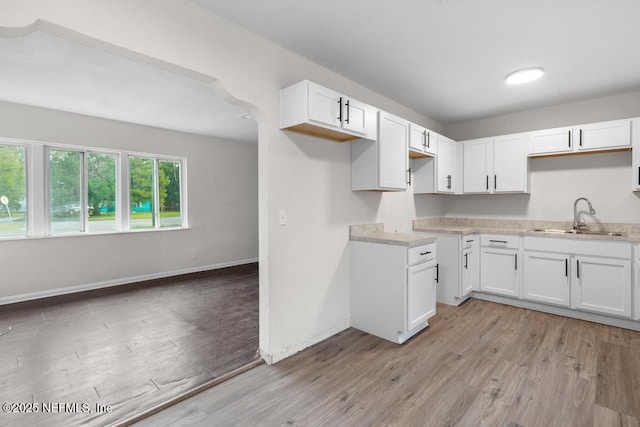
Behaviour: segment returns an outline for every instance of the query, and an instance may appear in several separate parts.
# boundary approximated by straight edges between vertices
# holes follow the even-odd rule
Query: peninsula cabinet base
[[[593,322],[602,324],[631,330],[640,331],[640,322],[635,320],[620,318],[613,316],[603,315],[596,313],[580,311],[578,310],[518,299],[483,293],[473,292],[471,295],[472,298],[509,305],[566,317]]]

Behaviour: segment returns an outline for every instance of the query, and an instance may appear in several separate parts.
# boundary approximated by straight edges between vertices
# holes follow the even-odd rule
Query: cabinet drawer
[[[482,234],[481,237],[481,245],[487,247],[519,249],[520,245],[520,237],[511,235],[491,234]]]
[[[479,236],[473,235],[466,235],[461,237],[461,248],[463,249],[467,249],[472,247],[475,241],[478,237]]]
[[[408,249],[408,265],[412,265],[428,261],[435,259],[436,255],[436,246],[435,242],[430,244],[424,245]]]

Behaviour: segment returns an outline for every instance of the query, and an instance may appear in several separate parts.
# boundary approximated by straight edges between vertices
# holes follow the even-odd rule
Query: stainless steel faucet
[[[579,221],[578,214],[577,206],[579,201],[584,200],[588,205],[590,215],[595,215],[595,211],[591,203],[588,199],[584,197],[579,197],[581,198],[576,199],[574,203],[574,213],[573,230],[588,230],[587,224]]]

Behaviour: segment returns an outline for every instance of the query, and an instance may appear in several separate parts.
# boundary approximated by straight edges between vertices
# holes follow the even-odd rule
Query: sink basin
[[[612,236],[616,236],[621,237],[626,235],[621,232],[596,231],[586,230],[579,230],[571,229],[567,230],[559,229],[532,229],[528,231],[535,232],[547,233],[558,234],[572,234],[591,235]]]

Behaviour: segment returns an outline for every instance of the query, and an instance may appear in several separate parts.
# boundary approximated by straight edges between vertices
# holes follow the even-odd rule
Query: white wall
[[[640,223],[640,194],[631,192],[632,174],[630,152],[620,152],[531,159],[530,195],[487,195],[447,196],[444,207],[446,217],[485,217],[517,219],[556,220],[573,220],[573,201],[579,197],[586,197],[591,200],[596,211],[596,216],[586,221]],[[534,130],[640,116],[640,91],[624,94],[571,103],[484,119],[459,123],[445,126],[444,133],[448,136],[460,140]]]
[[[209,76],[229,94],[249,105],[259,124],[260,349],[268,361],[278,360],[349,326],[349,280],[348,225],[383,220],[389,229],[409,229],[413,218],[442,215],[442,198],[428,195],[415,203],[411,193],[385,194],[354,193],[350,191],[349,145],[279,131],[279,89],[303,79],[311,80],[438,131],[442,128],[436,123],[331,71],[275,45],[189,2],[174,0],[151,1],[99,0],[90,3],[67,0],[57,1],[54,6],[49,0],[24,0],[19,4],[6,0],[0,0],[0,27],[20,27],[32,24],[38,18],[57,25],[44,25],[49,31],[96,46],[100,45],[122,54],[122,47],[132,56],[143,56]],[[279,209],[287,209],[289,225],[278,226]],[[361,218],[364,206],[372,211],[368,218]]]
[[[0,257],[2,264],[2,279],[0,287],[0,302],[7,302],[82,288],[100,286],[151,277],[157,277],[256,260],[258,256],[258,182],[257,145],[216,139],[15,104],[0,102],[0,136],[26,140],[125,150],[185,157],[187,165],[189,229],[93,236],[72,236],[4,241],[0,240]],[[198,259],[192,260],[192,251],[198,251]]]

